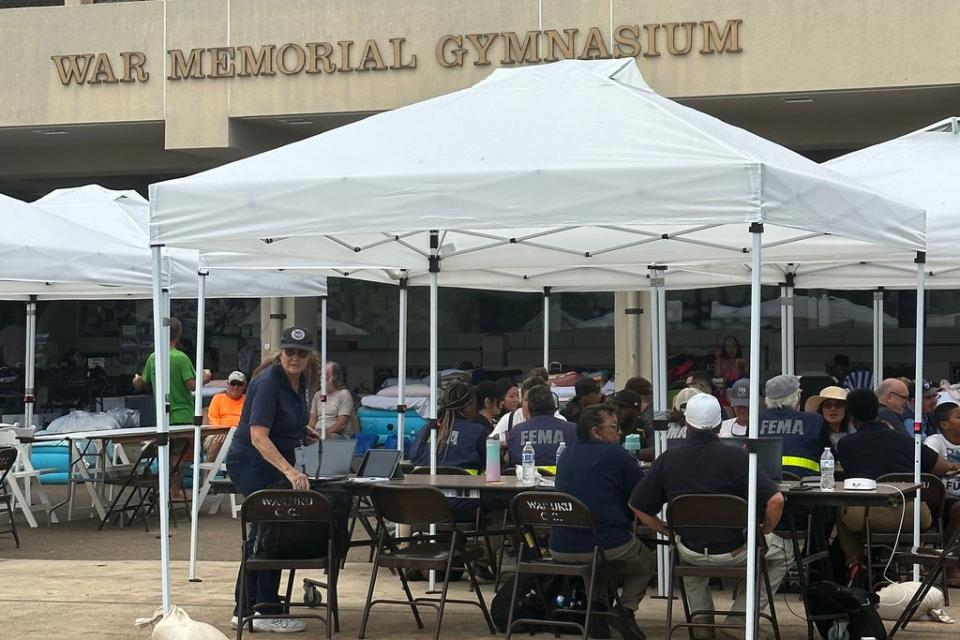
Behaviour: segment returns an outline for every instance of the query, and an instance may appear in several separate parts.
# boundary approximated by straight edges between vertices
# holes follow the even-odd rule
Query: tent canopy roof
[[[86,279],[83,283],[46,285],[42,293],[44,299],[80,299],[147,298],[151,296],[151,260],[148,236],[149,218],[147,201],[135,191],[107,189],[95,184],[80,187],[58,189],[36,201],[33,205],[65,225],[81,225],[96,235],[98,241],[112,245],[121,245],[138,258],[130,265],[126,279],[119,283],[109,279],[105,273],[99,281],[95,265],[91,265],[92,287]],[[255,273],[211,268],[206,285],[206,297],[317,296],[326,294],[326,278],[316,273],[283,271],[273,267],[264,267]],[[186,249],[168,249],[166,265],[171,293],[174,298],[191,298],[197,296],[198,251]],[[207,258],[212,268],[222,254],[213,254]],[[24,285],[10,284],[12,290],[28,288]]]
[[[645,84],[633,60],[566,61],[542,66],[500,70],[471,88],[381,114],[323,134],[204,172],[151,186],[151,241],[210,250],[266,253],[276,265],[302,256],[317,265],[405,267],[415,279],[427,271],[430,229],[441,230],[442,273],[497,268],[524,282],[536,269],[749,261],[750,222],[765,223],[764,260],[833,260],[838,255],[856,255],[861,259],[901,253],[908,258],[924,247],[924,211],[883,196],[771,142],[657,95]],[[504,287],[497,273],[482,286]],[[229,212],[230,229],[218,222]]]

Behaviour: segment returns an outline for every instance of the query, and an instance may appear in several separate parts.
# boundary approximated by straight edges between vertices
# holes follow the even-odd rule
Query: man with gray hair
[[[767,409],[760,414],[759,436],[764,437],[778,437],[783,439],[783,470],[801,477],[819,474],[819,461],[824,448],[830,444],[825,439],[828,433],[824,426],[823,419],[819,414],[799,411],[801,393],[799,376],[782,374],[772,378],[765,384],[765,402]]]
[[[912,428],[906,428],[904,419],[910,396],[908,386],[901,380],[897,378],[887,378],[882,381],[878,387],[876,392],[880,405],[880,410],[876,419],[897,431],[903,430],[912,437]]]
[[[545,385],[536,385],[526,392],[524,401],[531,415],[527,420],[512,429],[507,436],[507,446],[510,465],[522,464],[522,450],[528,442],[533,446],[536,466],[549,468],[555,470],[557,449],[562,441],[568,446],[574,445],[577,438],[575,424],[555,417],[556,401],[551,389]]]

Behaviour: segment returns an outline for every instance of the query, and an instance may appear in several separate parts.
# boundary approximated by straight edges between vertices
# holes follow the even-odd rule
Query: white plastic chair
[[[49,468],[35,469],[31,463],[31,444],[20,442],[19,437],[32,437],[36,431],[35,427],[20,427],[16,425],[0,425],[0,446],[14,446],[18,451],[18,456],[13,469],[7,476],[6,483],[14,498],[15,507],[19,507],[30,527],[34,528],[39,527],[34,512],[44,512],[47,516],[47,524],[58,521],[55,511],[45,489],[39,480],[42,475],[56,473],[57,469]],[[33,503],[34,494],[39,501],[39,505]],[[36,486],[32,484],[35,480]]]
[[[201,474],[201,484],[197,503],[201,506],[211,490],[210,481],[220,473],[226,474],[225,458],[228,452],[236,429],[230,429],[225,435],[225,440],[217,455],[213,461],[198,464]],[[211,505],[208,513],[213,516],[220,511],[224,497],[223,493],[210,496]],[[240,508],[237,502],[236,494],[230,494],[231,515],[235,520],[238,516]]]

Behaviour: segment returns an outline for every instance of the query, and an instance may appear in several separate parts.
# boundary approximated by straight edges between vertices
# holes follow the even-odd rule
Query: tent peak
[[[476,84],[475,88],[489,88],[494,85],[506,84],[513,88],[526,85],[533,87],[550,84],[587,82],[595,83],[598,78],[643,91],[654,92],[646,82],[633,58],[621,58],[619,59],[589,60],[570,59],[539,65],[496,69],[487,78]]]

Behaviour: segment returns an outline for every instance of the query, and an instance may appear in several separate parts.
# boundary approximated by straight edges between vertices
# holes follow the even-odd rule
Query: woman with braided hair
[[[457,382],[452,384],[445,390],[438,410],[437,427],[437,466],[455,466],[477,472],[485,469],[485,428],[476,422],[476,399],[474,389],[468,384]],[[430,428],[421,429],[414,444],[410,461],[419,466],[427,466],[430,462]]]

